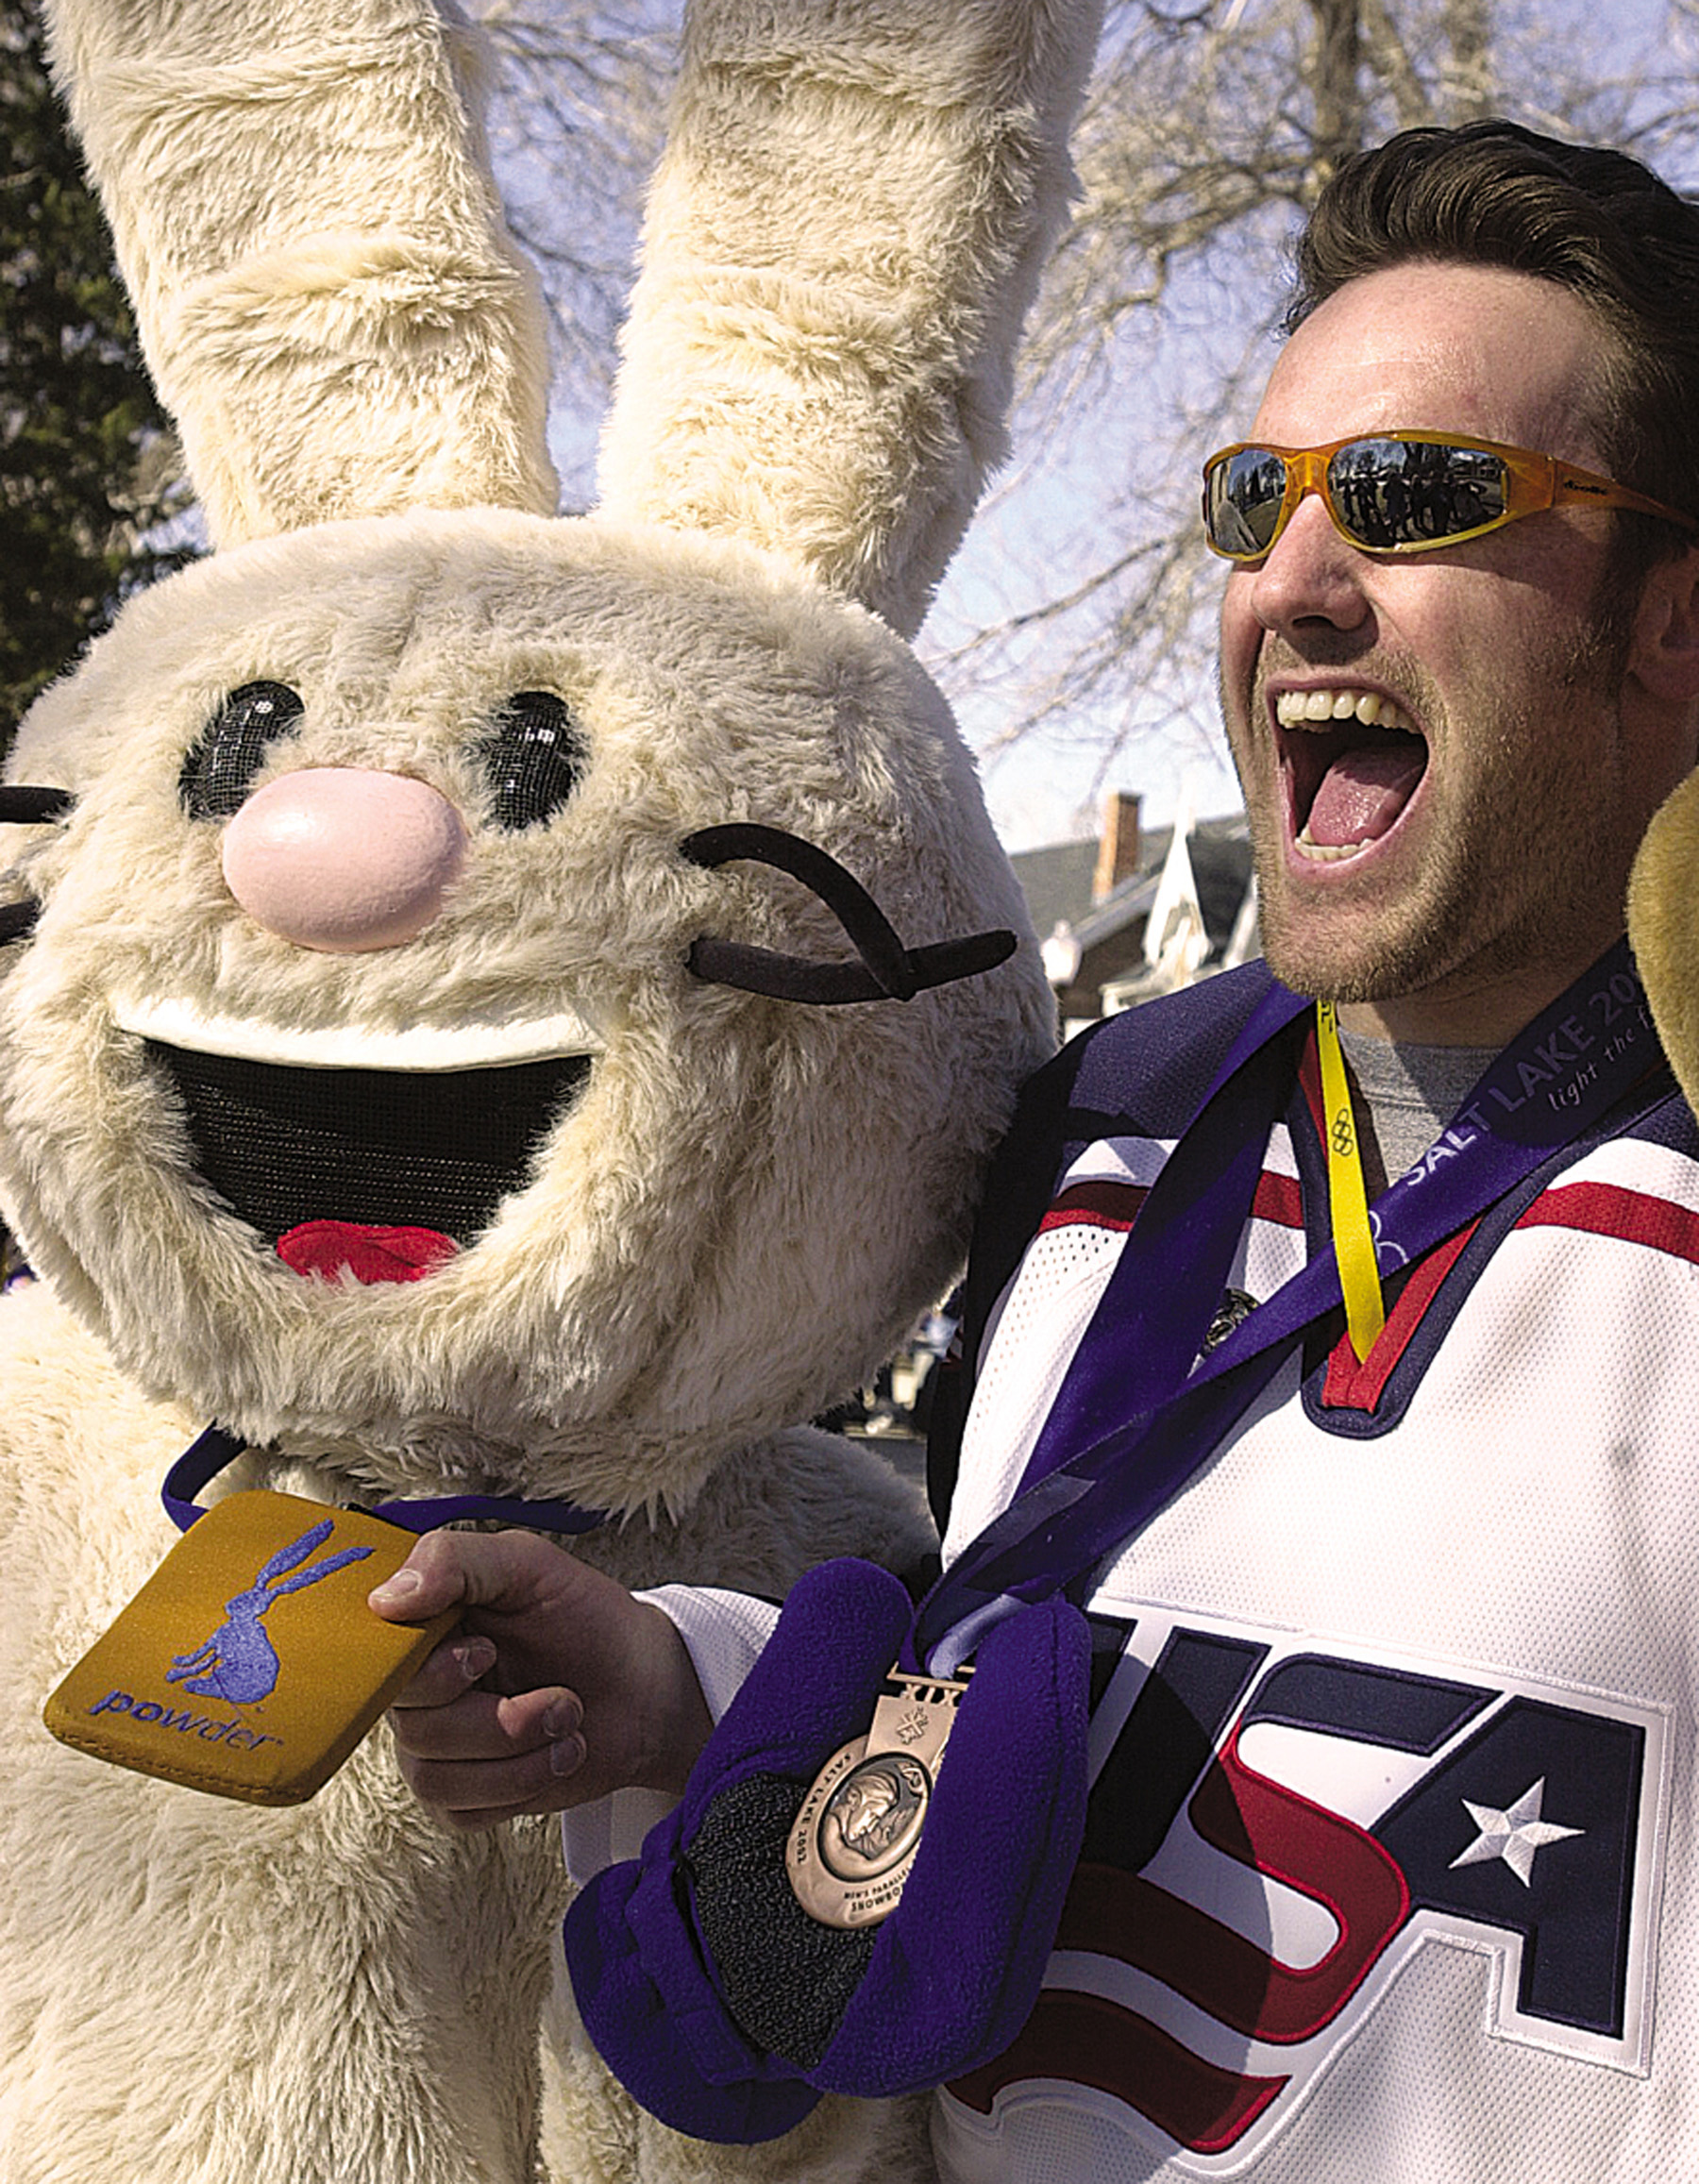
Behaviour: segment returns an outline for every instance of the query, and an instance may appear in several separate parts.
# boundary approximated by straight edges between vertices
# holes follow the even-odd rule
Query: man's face
[[[1250,812],[1267,956],[1294,989],[1368,1003],[1418,997],[1421,1011],[1386,1023],[1405,1036],[1489,1041],[1513,1030],[1622,932],[1626,875],[1646,820],[1695,757],[1655,725],[1602,630],[1597,603],[1612,518],[1573,507],[1539,513],[1469,542],[1411,557],[1375,557],[1350,546],[1311,495],[1261,563],[1231,573],[1222,608],[1223,715]],[[1336,294],[1292,337],[1275,367],[1249,438],[1296,447],[1395,428],[1455,430],[1605,467],[1589,415],[1606,333],[1583,302],[1545,281],[1491,269],[1422,262],[1367,276]]]

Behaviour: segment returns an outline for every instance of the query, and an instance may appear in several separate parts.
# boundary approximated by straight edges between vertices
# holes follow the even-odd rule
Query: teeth
[[[1312,861],[1324,862],[1336,862],[1354,856],[1366,847],[1365,841],[1337,845],[1321,845],[1312,841],[1307,825],[1296,839],[1296,847],[1304,857]]]
[[[1333,691],[1317,689],[1305,692],[1285,691],[1276,699],[1276,717],[1283,727],[1355,718],[1362,725],[1414,734],[1413,725],[1394,701],[1378,693],[1343,689]]]

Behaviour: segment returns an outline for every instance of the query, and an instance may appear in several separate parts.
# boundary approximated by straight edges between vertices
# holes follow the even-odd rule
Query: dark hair
[[[1420,260],[1492,266],[1526,274],[1568,289],[1591,307],[1615,340],[1601,344],[1594,420],[1605,464],[1615,479],[1699,517],[1699,212],[1641,163],[1616,150],[1563,143],[1503,120],[1489,120],[1455,129],[1415,128],[1345,162],[1327,184],[1296,247],[1295,293],[1285,321],[1289,332],[1345,283],[1371,272]],[[1692,543],[1689,535],[1657,518],[1619,512],[1619,546],[1611,575],[1636,596],[1649,567]]]

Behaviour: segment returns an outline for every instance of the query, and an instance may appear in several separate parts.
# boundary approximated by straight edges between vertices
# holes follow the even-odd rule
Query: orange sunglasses
[[[1207,543],[1215,552],[1236,563],[1254,562],[1269,553],[1304,496],[1319,493],[1339,535],[1363,551],[1398,555],[1428,551],[1481,535],[1520,518],[1570,501],[1636,510],[1699,533],[1699,523],[1680,511],[1597,474],[1538,452],[1454,434],[1401,430],[1347,437],[1311,449],[1236,444],[1211,456],[1203,466],[1203,513]]]

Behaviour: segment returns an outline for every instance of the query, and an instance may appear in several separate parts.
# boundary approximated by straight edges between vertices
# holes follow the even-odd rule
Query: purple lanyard
[[[607,1512],[566,1502],[535,1502],[516,1498],[464,1495],[434,1499],[395,1500],[363,1507],[365,1512],[414,1533],[424,1533],[459,1520],[482,1520],[558,1534],[584,1534],[607,1521]],[[193,1498],[248,1445],[218,1425],[208,1427],[172,1467],[160,1489],[165,1509],[179,1530],[185,1532],[206,1512]]]
[[[911,1672],[952,1674],[989,1627],[1020,1605],[1062,1591],[1145,1526],[1186,1484],[1267,1385],[1308,1327],[1341,1302],[1332,1243],[1198,1361],[1260,1177],[1270,1118],[1281,1112],[1296,1068],[1298,1042],[1287,1034],[1313,1006],[1271,981],[1146,1200],[1047,1418],[1014,1501],[967,1547],[920,1604],[900,1665]],[[1621,942],[1494,1058],[1424,1159],[1389,1187],[1373,1208],[1377,1258],[1383,1270],[1405,1267],[1484,1213],[1553,1155],[1587,1134],[1662,1060],[1625,940]]]

